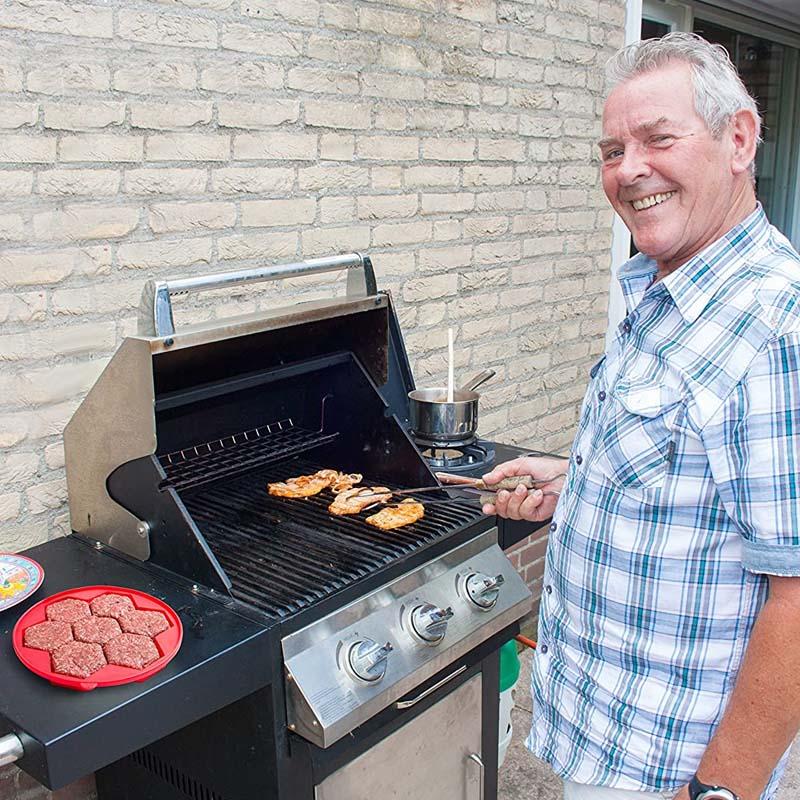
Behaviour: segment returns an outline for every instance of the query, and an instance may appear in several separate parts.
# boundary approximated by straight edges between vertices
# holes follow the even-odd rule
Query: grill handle
[[[0,767],[13,763],[20,759],[24,754],[24,750],[21,742],[16,734],[10,733],[0,738]]]
[[[348,269],[347,293],[348,297],[369,296],[378,292],[373,267],[369,257],[356,253],[343,255],[313,259],[294,263],[187,278],[164,280],[149,280],[145,285],[140,303],[138,329],[139,335],[165,337],[173,335],[175,331],[171,300],[173,296],[207,291],[216,289]]]

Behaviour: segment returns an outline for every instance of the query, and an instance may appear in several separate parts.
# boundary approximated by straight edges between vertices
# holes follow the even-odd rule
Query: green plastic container
[[[520,662],[517,651],[516,641],[512,640],[502,646],[500,652],[500,667],[499,686],[500,692],[504,692],[512,687],[518,679],[520,671]]]

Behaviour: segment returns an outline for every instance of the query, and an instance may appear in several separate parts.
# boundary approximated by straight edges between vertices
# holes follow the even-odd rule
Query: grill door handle
[[[263,282],[348,269],[347,296],[352,297],[374,295],[378,290],[370,257],[355,253],[331,257],[312,259],[300,262],[188,278],[147,281],[142,294],[139,311],[138,331],[140,335],[164,337],[176,333],[172,311],[171,296],[201,292],[259,282]],[[360,267],[361,276],[357,271]]]
[[[471,761],[477,764],[479,769],[479,800],[484,800],[485,768],[481,756],[476,753],[470,753],[467,758]]]
[[[0,767],[13,763],[21,758],[24,754],[24,750],[21,742],[18,736],[13,733],[0,737]]]
[[[409,708],[415,705],[434,692],[451,680],[455,678],[467,669],[467,665],[463,665],[452,673],[424,691],[413,699],[405,701],[399,701],[395,702],[395,708],[400,710]]]

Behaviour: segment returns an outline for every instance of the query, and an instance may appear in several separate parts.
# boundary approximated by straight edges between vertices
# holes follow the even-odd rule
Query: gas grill
[[[183,618],[186,635],[178,658],[146,684],[93,692],[87,699],[47,685],[9,657],[7,635],[15,619],[2,620],[2,668],[11,681],[0,702],[0,751],[52,788],[96,769],[100,799],[150,798],[363,800],[385,790],[422,800],[445,797],[490,798],[496,796],[498,648],[518,631],[518,620],[530,609],[530,593],[497,545],[497,530],[474,502],[452,498],[445,491],[420,494],[425,517],[405,527],[383,532],[364,521],[375,509],[342,518],[329,513],[330,491],[299,500],[270,496],[266,484],[325,468],[364,474],[363,486],[434,487],[437,481],[408,433],[403,401],[412,378],[389,294],[377,291],[370,258],[356,254],[250,271],[148,284],[143,295],[139,335],[125,340],[64,431],[72,536],[30,551],[44,565],[53,588],[118,581],[167,599]],[[171,300],[180,294],[347,269],[348,296],[176,330]],[[48,723],[31,708],[51,704]],[[430,737],[431,749],[420,750],[419,737]]]

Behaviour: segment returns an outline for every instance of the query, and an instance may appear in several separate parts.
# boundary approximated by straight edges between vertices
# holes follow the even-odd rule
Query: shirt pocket
[[[601,470],[613,483],[626,488],[655,488],[662,485],[675,452],[677,433],[676,422],[684,401],[678,390],[667,386],[649,383],[635,383],[615,388],[611,397],[612,407],[601,437],[598,463]]]

